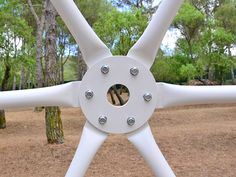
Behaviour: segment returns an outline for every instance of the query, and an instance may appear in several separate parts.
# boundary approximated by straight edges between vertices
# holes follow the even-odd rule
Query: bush
[[[179,70],[178,68],[182,65],[174,58],[167,58],[159,60],[156,61],[151,69],[152,72],[156,80],[158,81],[171,83],[175,83],[179,82]]]
[[[181,78],[188,81],[194,79],[197,75],[197,70],[193,64],[185,64],[187,65],[182,65],[180,69],[180,74]]]

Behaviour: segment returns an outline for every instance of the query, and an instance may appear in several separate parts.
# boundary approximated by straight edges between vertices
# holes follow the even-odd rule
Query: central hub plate
[[[112,57],[106,58],[105,59],[97,63],[90,68],[89,69],[84,76],[82,82],[80,86],[80,102],[81,108],[87,119],[94,126],[102,131],[110,133],[128,133],[133,131],[139,128],[146,123],[153,113],[155,109],[156,105],[157,99],[156,83],[154,78],[150,71],[143,65],[137,61],[131,58],[124,56],[116,56]],[[111,105],[107,98],[107,92],[109,88],[116,84],[121,84],[125,86],[129,89],[130,96],[128,102],[124,105],[119,107]],[[130,69],[134,67],[138,68],[139,72],[138,75],[135,76],[130,73]],[[149,92],[152,96],[152,99],[148,102],[144,100],[143,95]],[[93,91],[93,97],[90,99],[86,98],[85,92],[89,90]],[[107,122],[104,124],[100,124],[98,120],[102,116],[107,117]],[[135,119],[135,123],[131,126],[127,124],[127,119],[131,117]],[[102,66],[109,66],[109,72],[105,74],[101,72]]]

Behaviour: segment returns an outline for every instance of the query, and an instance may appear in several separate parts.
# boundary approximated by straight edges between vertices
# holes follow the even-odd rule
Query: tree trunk
[[[63,84],[64,82],[64,69],[63,58],[61,58],[60,69],[60,74],[61,72],[60,77],[60,83]]]
[[[57,14],[53,6],[49,0],[47,0],[46,13],[45,20],[46,18],[46,46],[45,69],[46,69],[45,73],[45,77],[47,86],[51,86],[56,85],[60,82],[60,69],[58,61],[57,63],[56,33],[57,29],[56,28],[56,16]],[[61,113],[59,107],[46,107],[45,110],[45,115],[46,131],[48,143],[63,143],[64,141],[63,126],[62,127]]]
[[[236,83],[235,75],[234,72],[234,68],[232,66],[231,70],[232,84],[235,85]]]
[[[37,28],[36,45],[36,49],[37,47],[36,54],[36,88],[40,88],[43,87],[43,69],[42,65],[43,51],[43,33],[44,25],[44,21],[40,23],[37,24]],[[40,112],[44,109],[41,107],[35,107],[34,111],[36,112]],[[44,18],[43,16],[40,18]]]
[[[16,86],[17,82],[16,77],[14,74],[13,83],[12,90],[16,90]]]
[[[116,105],[116,100],[115,102],[114,96],[112,92],[112,89],[109,89],[109,93],[111,98],[111,101],[113,105]]]
[[[194,61],[193,52],[193,50],[191,40],[186,39],[188,40],[187,41],[189,48],[189,55],[192,61]]]
[[[4,110],[0,110],[0,129],[2,129],[6,128],[6,122],[5,115],[5,111]]]
[[[42,49],[43,51],[42,46],[42,40],[43,30],[43,26],[39,25],[38,24],[37,31],[36,44],[37,48],[36,53],[36,72],[37,88],[43,87],[43,80],[42,76],[43,78],[42,69],[42,58],[43,54]]]
[[[10,64],[6,63],[5,64],[5,68],[4,75],[1,86],[2,90],[3,91],[7,91],[8,89],[8,84],[9,82],[11,69]]]
[[[64,142],[64,138],[63,127],[61,117],[61,112],[59,108],[60,107],[46,107],[45,113],[45,117],[46,131],[47,139],[48,143],[53,144],[60,144]]]
[[[45,24],[45,13],[47,2],[48,1],[44,0],[42,2],[43,5],[42,14],[40,17],[38,16],[32,3],[31,0],[27,0],[30,10],[35,19],[37,25],[36,38],[36,68],[35,72],[36,76],[36,88],[39,88],[43,87],[43,69],[42,65],[43,51],[43,35]],[[34,110],[35,112],[39,112],[43,110],[43,107],[36,107]],[[20,82],[23,84],[22,87],[24,90],[25,86],[25,82]]]
[[[19,90],[21,90],[25,88],[24,86],[25,80],[25,69],[23,65],[21,66],[21,70],[20,79]]]
[[[30,10],[34,17],[37,25],[36,42],[36,82],[37,80],[36,84],[38,88],[43,87],[43,71],[42,66],[43,48],[43,35],[45,23],[45,11],[47,3],[47,0],[44,0],[43,2],[43,6],[42,13],[41,17],[38,16],[31,1],[32,0],[27,0],[28,4],[30,8]]]
[[[118,99],[119,103],[120,106],[124,105],[126,103],[118,92],[118,91],[115,85],[114,87],[113,85],[112,90],[113,90],[115,94]]]
[[[87,70],[87,66],[84,60],[83,59],[82,55],[81,54],[79,50],[78,53],[78,80],[82,80],[83,77]]]
[[[232,83],[233,85],[236,84],[236,81],[234,71],[234,67],[231,67],[231,71]],[[232,57],[231,46],[226,47],[228,48],[228,54],[230,58]]]
[[[11,68],[9,64],[7,63],[5,63],[5,68],[4,77],[1,85],[2,91],[4,91],[8,90],[8,83],[10,78],[10,74]],[[2,129],[6,128],[6,123],[5,112],[4,110],[0,110],[0,129]],[[8,62],[8,58],[7,57],[6,62]]]

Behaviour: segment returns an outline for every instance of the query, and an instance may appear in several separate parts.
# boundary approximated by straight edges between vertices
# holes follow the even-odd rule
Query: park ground
[[[150,124],[155,137],[163,153],[178,177],[236,177],[236,105],[205,105],[201,106],[193,106],[183,107],[161,110],[157,110],[150,120]],[[48,145],[45,136],[44,113],[35,113],[31,110],[27,110],[14,112],[7,112],[7,129],[0,131],[0,177],[64,177],[80,138],[81,133],[85,120],[83,115],[79,109],[62,109],[62,113],[65,135],[65,143],[60,145]],[[111,135],[96,155],[86,174],[86,177],[154,177],[151,171],[134,147],[121,135]]]

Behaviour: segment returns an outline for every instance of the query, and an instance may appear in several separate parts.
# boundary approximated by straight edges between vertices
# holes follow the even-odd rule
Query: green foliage
[[[118,55],[126,55],[128,51],[141,35],[146,27],[148,19],[147,16],[143,15],[141,10],[139,9],[133,9],[130,11],[121,12],[117,10],[114,9],[106,14],[99,20],[94,24],[94,29],[95,31],[98,35],[112,50],[113,54]]]
[[[181,63],[174,58],[164,58],[166,59],[158,60],[156,61],[152,67],[151,70],[154,76],[157,81],[173,83],[175,83],[179,82],[180,79],[179,74],[179,68],[181,67]]]
[[[18,76],[21,66],[28,67],[29,72],[31,67],[35,64],[29,61],[33,59],[31,54],[35,51],[32,50],[33,40],[32,33],[32,29],[28,25],[26,21],[22,16],[23,10],[23,4],[18,0],[12,1],[14,0],[3,1],[0,7],[1,10],[0,13],[0,56],[2,79],[4,76],[5,69],[6,67],[10,68],[11,75],[8,81],[12,81],[14,76]]]
[[[193,79],[195,78],[197,74],[197,70],[195,66],[192,64],[185,64],[187,65],[182,65],[180,69],[180,75],[182,78],[183,79],[188,81]]]
[[[175,18],[173,23],[174,27],[178,28],[183,36],[182,40],[181,38],[177,41],[178,51],[184,53],[185,56],[189,56],[193,60],[196,52],[196,45],[193,44],[198,40],[198,36],[201,28],[203,25],[205,20],[205,16],[202,12],[197,9],[188,1],[186,1],[182,6],[179,12]]]
[[[70,57],[66,63],[64,67],[65,71],[64,73],[64,77],[65,81],[77,80],[78,76],[78,61],[77,57]]]
[[[218,27],[220,28],[216,28],[214,32],[212,34],[213,40],[215,44],[216,45],[217,45],[219,49],[224,49],[224,47],[229,46],[234,43],[236,38],[235,39],[235,35],[234,35],[229,32],[227,32],[224,28]]]
[[[190,28],[192,30],[194,30],[194,28],[198,28],[198,26],[202,24],[204,21],[204,15],[192,5],[188,2],[185,2],[180,9],[176,17],[175,16],[174,24],[178,26],[179,25],[186,26]],[[190,30],[189,32],[191,32]]]
[[[188,2],[187,2],[183,4],[179,12],[175,18],[174,21],[174,26],[180,29],[182,34],[187,38],[191,39],[189,38],[195,37],[198,32],[199,28],[204,24],[205,17],[204,14],[203,14]]]
[[[75,0],[81,12],[84,16],[85,18],[92,27],[96,21],[97,22],[100,18],[103,18],[103,14],[104,15],[108,12],[112,10],[110,9],[114,9],[113,8],[109,2],[105,0]]]
[[[196,62],[196,64],[194,65],[196,69],[197,73],[196,72],[196,77],[201,78],[203,78],[206,74],[205,68],[206,69],[205,65],[206,67],[205,60],[198,59]]]
[[[1,58],[0,61],[0,84],[2,82],[3,74],[3,66],[1,62]]]
[[[214,63],[216,79],[222,84],[225,82],[227,74],[228,74],[234,64],[234,62],[227,57],[227,56],[223,54],[221,55],[217,55],[219,56],[215,58],[215,63]]]
[[[236,2],[234,1],[226,1],[226,3],[225,3],[218,8],[215,15],[219,25],[224,28],[231,32],[231,33],[236,34]]]

